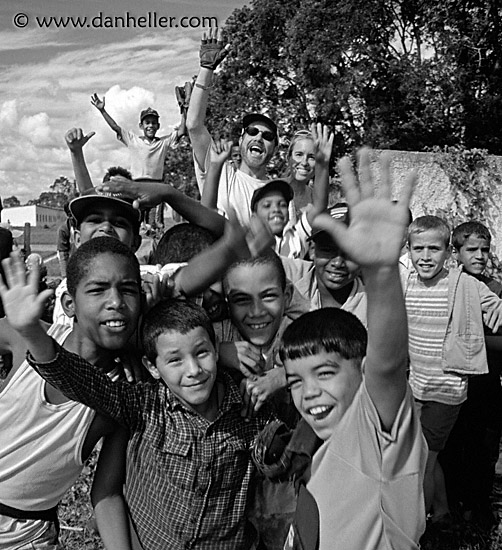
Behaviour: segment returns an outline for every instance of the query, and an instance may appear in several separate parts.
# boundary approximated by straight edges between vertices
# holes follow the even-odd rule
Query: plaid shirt
[[[246,518],[249,486],[254,471],[250,456],[250,447],[257,433],[265,426],[267,419],[260,415],[246,423],[240,415],[242,401],[238,389],[228,374],[220,373],[217,378],[224,385],[225,395],[216,421],[210,422],[182,405],[164,384],[155,381],[133,385],[126,382],[114,383],[79,356],[71,353],[56,344],[59,352],[51,363],[37,364],[28,353],[28,361],[50,383],[57,387],[71,399],[81,402],[114,419],[130,429],[126,493],[131,515],[143,547],[151,549],[186,549],[237,550],[250,548],[254,542],[255,531]]]

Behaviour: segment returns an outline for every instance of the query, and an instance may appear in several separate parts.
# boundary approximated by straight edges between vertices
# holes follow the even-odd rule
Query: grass
[[[92,508],[90,504],[89,494],[98,453],[96,450],[92,455],[79,478],[74,485],[68,492],[61,504],[59,510],[61,521],[61,539],[66,550],[104,550],[92,519]],[[459,532],[454,535],[434,535],[422,542],[422,550],[502,550],[502,475],[497,475],[493,495],[493,507],[499,517],[499,523],[488,532],[483,531],[468,523],[461,523]]]

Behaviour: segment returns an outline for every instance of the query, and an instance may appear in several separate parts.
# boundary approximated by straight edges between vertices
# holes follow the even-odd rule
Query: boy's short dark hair
[[[110,181],[111,178],[115,176],[121,176],[130,180],[134,179],[133,178],[131,172],[125,168],[120,166],[113,166],[109,167],[103,177],[102,182],[104,183]]]
[[[182,300],[168,299],[160,302],[148,311],[144,317],[141,330],[141,336],[144,353],[150,362],[154,364],[158,354],[157,347],[157,341],[160,335],[169,332],[177,332],[184,335],[194,329],[201,327],[206,331],[213,345],[215,345],[216,340],[213,326],[207,314],[203,308],[191,302]]]
[[[287,279],[283,264],[279,256],[271,249],[268,249],[259,256],[253,258],[249,258],[235,262],[228,267],[223,277],[223,285],[224,293],[226,294],[228,287],[228,276],[230,272],[236,268],[243,266],[248,266],[250,267],[264,265],[269,265],[273,267],[277,274],[280,286],[283,291],[286,289]]]
[[[106,237],[96,237],[84,243],[70,256],[67,267],[67,288],[70,295],[75,296],[76,290],[79,283],[90,271],[92,262],[98,255],[108,253],[122,256],[131,262],[137,272],[138,283],[141,285],[140,270],[138,259],[129,247],[117,239],[104,236]]]
[[[187,262],[195,256],[208,248],[215,242],[216,238],[211,232],[206,229],[191,223],[182,223],[173,226],[163,234],[151,256],[151,263],[164,265],[168,263],[180,263]]]
[[[447,247],[450,245],[450,229],[446,221],[437,216],[429,215],[417,217],[409,226],[408,229],[408,244],[410,244],[411,235],[419,234],[431,230],[439,232]]]
[[[491,241],[491,234],[487,227],[481,223],[476,221],[468,221],[470,222],[465,222],[455,227],[452,233],[452,244],[455,249],[458,250],[462,247],[467,239],[471,236],[475,236],[486,240],[490,245]]]
[[[287,327],[282,338],[279,354],[282,361],[299,359],[305,357],[319,354],[324,351],[328,353],[338,353],[344,358],[362,360],[366,353],[367,339],[366,329],[356,316],[351,313],[338,308],[327,307],[304,314]]]

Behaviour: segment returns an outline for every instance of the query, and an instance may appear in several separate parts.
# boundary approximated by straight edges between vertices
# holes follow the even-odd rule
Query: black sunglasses
[[[248,134],[248,135],[253,137],[258,135],[260,132],[264,140],[271,142],[275,140],[276,139],[276,135],[272,132],[267,130],[263,131],[262,131],[255,127],[253,127],[247,126],[244,131]]]

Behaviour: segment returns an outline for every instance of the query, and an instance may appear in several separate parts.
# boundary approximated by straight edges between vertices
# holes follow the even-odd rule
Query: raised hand
[[[53,292],[50,288],[39,293],[38,289],[39,281],[39,265],[35,264],[27,277],[24,261],[23,262],[18,252],[12,252],[9,258],[3,260],[2,264],[7,282],[6,286],[0,277],[0,295],[9,324],[16,330],[22,334],[28,333],[35,328],[40,328],[40,320],[44,310],[46,300],[50,297]]]
[[[340,161],[339,166],[342,178],[342,184],[349,207],[350,222],[348,226],[324,213],[314,219],[314,226],[329,233],[348,257],[364,268],[396,265],[399,258],[403,237],[408,221],[408,207],[417,175],[413,171],[405,183],[402,196],[398,203],[392,203],[391,196],[390,160],[386,155],[382,160],[382,168],[380,182],[376,193],[373,183],[370,166],[370,149],[364,148],[359,153],[359,178],[354,174],[350,159],[346,157]]]
[[[193,85],[191,81],[187,81],[183,86],[175,86],[175,94],[180,110],[181,114],[188,109],[190,101]]]
[[[201,42],[199,57],[200,55],[200,66],[207,69],[215,70],[220,63],[221,63],[228,53],[229,45],[225,46],[222,37],[222,31],[217,28],[210,28],[208,31],[204,31]]]
[[[74,152],[82,148],[95,134],[95,132],[91,132],[88,134],[86,136],[81,128],[72,128],[66,132],[65,136],[65,140],[68,147],[70,151]]]
[[[215,140],[211,143],[211,147],[210,162],[217,164],[222,164],[230,157],[232,148],[232,140],[219,139],[221,140]]]
[[[95,107],[100,111],[103,111],[105,108],[105,96],[103,96],[103,99],[100,99],[98,95],[95,92],[91,97],[91,104]]]
[[[311,126],[311,131],[315,145],[316,163],[322,163],[328,165],[331,157],[334,139],[334,133],[330,131],[329,127],[320,123],[313,123]]]

